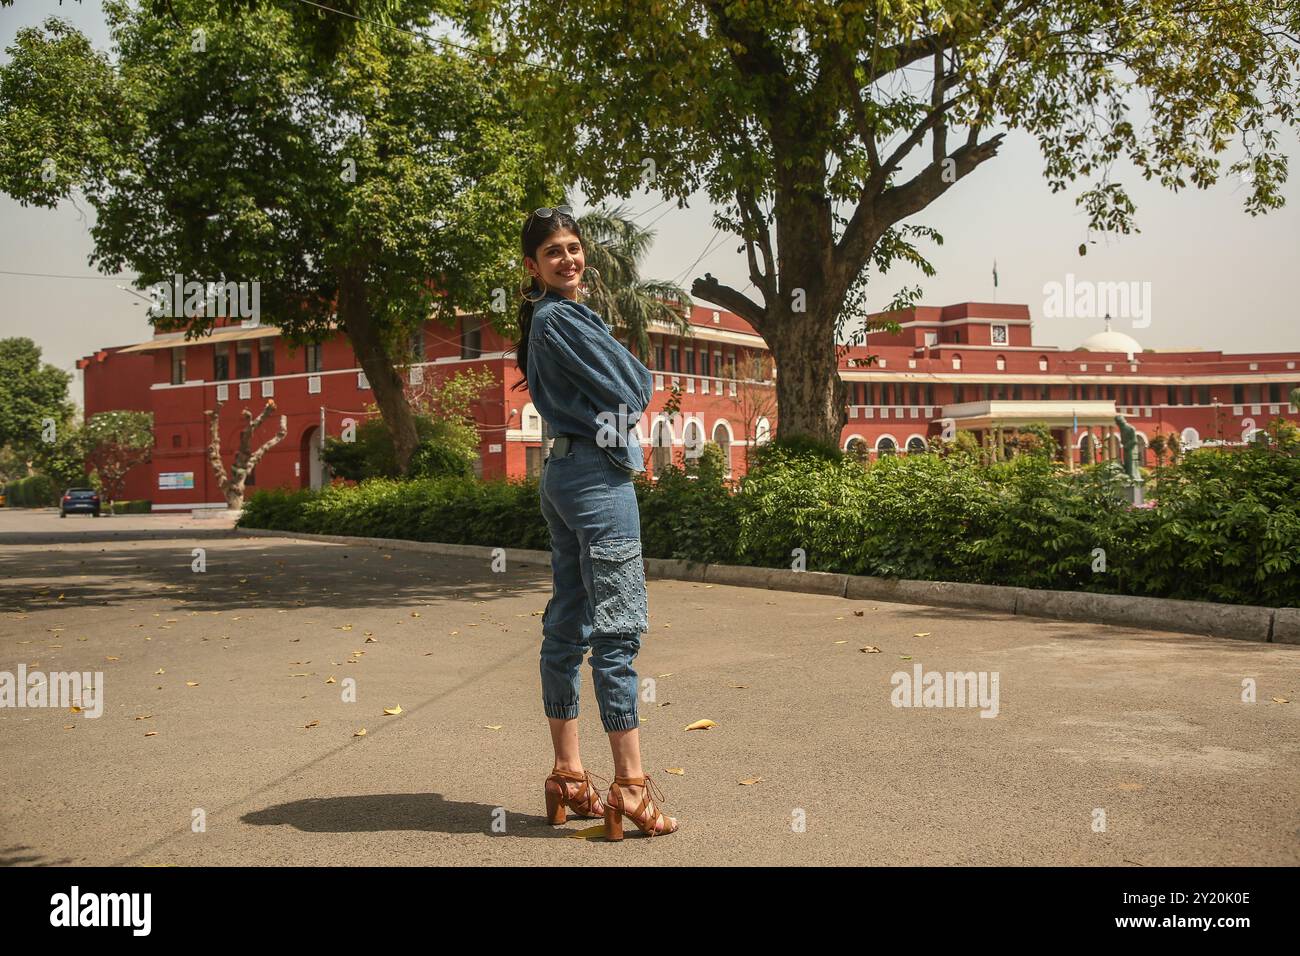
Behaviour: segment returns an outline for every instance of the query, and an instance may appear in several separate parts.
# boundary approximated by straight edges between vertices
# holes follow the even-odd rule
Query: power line
[[[87,275],[53,274],[37,272],[28,272],[8,270],[0,270],[0,275],[6,275],[30,277],[58,278],[63,279],[103,279],[120,281],[124,278],[131,279],[132,277],[117,276]]]

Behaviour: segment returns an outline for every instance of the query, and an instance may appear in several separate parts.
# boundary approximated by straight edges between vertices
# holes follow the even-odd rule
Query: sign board
[[[160,472],[158,478],[158,486],[160,490],[185,489],[194,489],[194,474],[191,470],[186,472]]]

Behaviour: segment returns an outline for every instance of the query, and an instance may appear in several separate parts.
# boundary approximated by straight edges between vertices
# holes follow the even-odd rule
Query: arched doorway
[[[330,481],[329,470],[320,459],[321,443],[321,430],[318,425],[314,425],[303,433],[300,443],[299,474],[299,488],[317,490]]]

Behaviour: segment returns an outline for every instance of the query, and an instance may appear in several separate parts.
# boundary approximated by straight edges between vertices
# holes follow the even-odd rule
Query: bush
[[[5,487],[6,503],[8,507],[57,507],[64,489],[57,486],[54,480],[48,476],[36,474],[11,482]]]
[[[663,470],[656,483],[635,479],[645,556],[788,568],[801,547],[807,570],[1287,606],[1300,605],[1300,458],[1260,447],[1232,453],[1201,449],[1163,470],[1155,507],[1132,508],[1124,497],[1124,478],[1109,464],[1063,473],[1043,456],[1026,455],[986,468],[967,455],[889,455],[865,468],[848,456],[835,457],[778,447],[740,481],[739,494],[728,490],[718,450],[706,447],[702,458]],[[549,533],[539,511],[536,479],[483,481],[454,476],[406,481],[376,479],[351,487],[334,486],[319,492],[257,491],[246,504],[240,526],[537,549],[549,548]]]
[[[113,502],[111,510],[111,514],[136,514],[151,513],[152,501],[145,499],[139,500],[124,500]]]

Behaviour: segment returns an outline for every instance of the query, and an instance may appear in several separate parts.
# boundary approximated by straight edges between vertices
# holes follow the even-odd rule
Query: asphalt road
[[[0,863],[101,865],[454,864],[907,864],[1296,865],[1300,859],[1300,647],[664,580],[649,582],[651,628],[636,664],[642,678],[654,678],[654,701],[641,704],[644,760],[682,829],[668,837],[611,843],[578,835],[592,823],[545,824],[542,786],[552,762],[537,673],[540,615],[550,594],[549,567],[517,565],[497,574],[486,561],[284,539],[226,537],[223,520],[154,516],[99,518],[0,510],[0,672],[102,672],[102,716],[56,707],[0,707]],[[895,706],[897,672],[911,684],[916,663],[925,671],[998,675],[996,716],[981,717],[981,706]],[[586,765],[608,780],[613,770],[585,664],[581,725]],[[717,722],[711,730],[683,729],[702,717]],[[194,571],[194,548],[203,548],[206,571]],[[1243,702],[1243,682],[1254,682],[1256,702]]]

